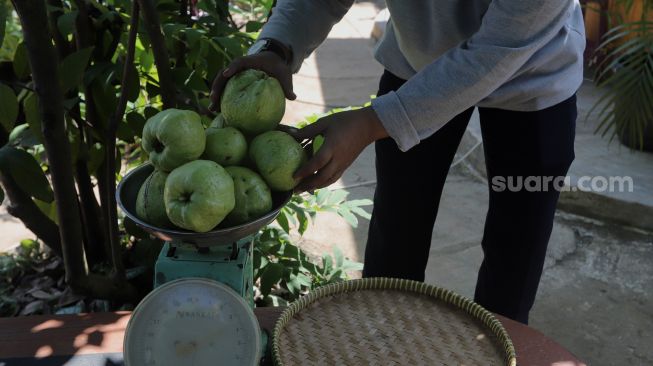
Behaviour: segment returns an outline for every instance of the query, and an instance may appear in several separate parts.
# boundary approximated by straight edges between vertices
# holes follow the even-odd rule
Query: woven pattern
[[[343,282],[319,288],[291,305],[282,315],[275,328],[273,343],[273,356],[276,364],[285,366],[310,365],[515,365],[514,349],[502,326],[492,315],[477,304],[450,291],[413,281],[379,278]]]

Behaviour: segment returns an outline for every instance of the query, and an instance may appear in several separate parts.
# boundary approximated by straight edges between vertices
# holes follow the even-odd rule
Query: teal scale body
[[[226,284],[244,298],[249,305],[254,309],[253,288],[253,264],[252,235],[229,245],[219,245],[202,248],[198,248],[193,245],[176,242],[165,242],[156,262],[155,267],[154,286],[155,288],[165,283],[179,278],[198,277],[214,280]]]

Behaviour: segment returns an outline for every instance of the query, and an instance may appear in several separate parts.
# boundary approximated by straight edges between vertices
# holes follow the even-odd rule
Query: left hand
[[[373,109],[369,106],[361,109],[337,113],[324,117],[292,134],[300,142],[306,139],[312,139],[320,134],[324,136],[324,143],[315,155],[294,174],[295,179],[300,181],[294,192],[310,191],[327,186],[337,181],[367,145],[377,140],[389,136]]]

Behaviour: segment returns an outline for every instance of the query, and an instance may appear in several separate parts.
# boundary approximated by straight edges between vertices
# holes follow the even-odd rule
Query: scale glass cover
[[[144,366],[153,365],[162,366],[175,365],[194,366],[217,365],[253,366],[259,363],[261,344],[261,333],[258,322],[252,310],[242,297],[226,285],[216,281],[200,278],[184,278],[169,282],[156,288],[141,301],[134,311],[127,326],[124,342],[124,358],[126,366]]]

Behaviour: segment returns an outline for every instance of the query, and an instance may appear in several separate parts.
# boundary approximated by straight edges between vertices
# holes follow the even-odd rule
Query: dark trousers
[[[488,108],[479,108],[489,190],[489,204],[482,242],[484,258],[479,271],[474,299],[487,309],[524,323],[528,323],[528,314],[533,304],[541,275],[559,193],[551,182],[541,191],[506,189],[502,191],[492,189],[493,177],[565,176],[574,157],[575,122],[577,114],[575,96],[559,104],[537,112],[519,112]],[[454,156],[472,113],[472,107],[454,118],[434,134],[406,152],[401,152],[391,138],[380,140],[375,143],[377,184],[365,255],[364,277],[393,277],[424,281],[432,233],[445,180]],[[378,96],[397,89],[406,81],[386,71],[381,78]]]

